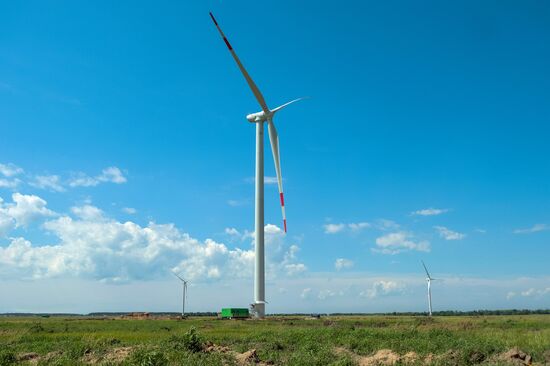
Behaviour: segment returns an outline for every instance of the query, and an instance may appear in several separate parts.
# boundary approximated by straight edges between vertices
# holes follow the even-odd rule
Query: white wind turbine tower
[[[263,318],[265,315],[265,269],[264,238],[264,122],[267,122],[269,135],[275,166],[281,203],[284,229],[286,234],[287,229],[280,162],[279,145],[278,135],[273,120],[275,113],[292,103],[300,100],[304,98],[298,98],[273,109],[269,109],[262,94],[246,70],[219,26],[212,13],[209,13],[221,36],[247,83],[262,109],[260,112],[250,114],[246,116],[247,120],[252,123],[256,123],[256,160],[255,183],[255,269],[254,304],[252,304],[256,317]]]
[[[182,299],[182,318],[186,317],[185,316],[185,307],[187,291],[187,286],[188,280],[186,280],[179,276],[178,274],[174,273],[173,274],[181,281],[182,285],[182,291],[183,289]]]
[[[421,261],[426,273],[426,277],[428,293],[429,317],[430,316],[431,318],[432,314],[432,307],[431,288],[431,281],[436,280],[440,280],[431,277],[426,266],[423,261]]]

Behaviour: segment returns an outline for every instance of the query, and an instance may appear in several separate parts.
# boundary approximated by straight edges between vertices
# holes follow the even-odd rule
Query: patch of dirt
[[[514,348],[497,356],[497,360],[503,362],[514,365],[532,365],[532,357],[524,352],[516,348]]]
[[[41,356],[37,353],[33,352],[29,352],[27,353],[23,353],[18,355],[17,357],[17,361],[21,362],[25,361],[29,361],[34,362],[32,361],[38,362],[38,360],[40,357]]]
[[[241,365],[245,365],[253,363],[254,364],[258,364],[260,361],[255,349],[253,349],[243,353],[237,354],[235,356],[236,361]]]
[[[414,364],[418,362],[419,361],[419,357],[416,353],[411,351],[407,353],[401,357],[401,362],[405,364]]]
[[[344,354],[350,356],[354,362],[361,366],[375,366],[380,365],[385,366],[396,365],[397,363],[406,364],[412,364],[417,363],[419,359],[418,355],[414,352],[409,352],[402,356],[388,349],[383,349],[378,351],[374,354],[370,356],[361,356],[354,353],[342,347],[335,348],[336,353],[340,354]]]
[[[221,353],[230,355],[236,360],[238,365],[244,366],[251,365],[255,365],[266,366],[272,363],[261,361],[258,356],[255,349],[252,349],[243,353],[241,353],[231,350],[229,347],[217,345],[208,341],[204,348],[204,352],[208,353],[213,352]]]
[[[428,365],[432,364],[436,361],[436,357],[433,354],[429,353],[429,354],[425,356],[424,360],[424,364]]]
[[[43,356],[41,356],[37,353],[33,352],[22,353],[17,356],[17,361],[20,362],[26,362],[32,364],[36,364],[41,361],[48,363],[58,356],[62,355],[63,351],[52,351]]]
[[[131,347],[119,347],[111,349],[106,353],[101,355],[95,354],[90,350],[86,350],[84,355],[82,358],[82,362],[89,364],[97,364],[105,362],[110,363],[119,363],[123,361],[128,357],[131,352],[133,348]]]

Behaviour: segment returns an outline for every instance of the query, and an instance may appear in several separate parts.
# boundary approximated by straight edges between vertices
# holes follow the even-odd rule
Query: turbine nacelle
[[[254,123],[264,122],[267,120],[268,116],[264,111],[260,111],[260,112],[249,114],[246,117],[246,118],[249,122]],[[270,116],[273,114],[271,113],[268,115]]]

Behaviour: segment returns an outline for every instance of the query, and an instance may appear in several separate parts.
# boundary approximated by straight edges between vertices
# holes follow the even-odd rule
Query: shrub
[[[195,327],[191,327],[184,335],[183,340],[184,347],[189,351],[194,353],[202,351],[203,347],[203,345],[202,338],[198,332]]]
[[[187,351],[193,353],[197,353],[203,351],[203,340],[201,336],[195,327],[191,327],[186,333],[181,336],[174,335],[169,338],[167,342],[167,346],[175,350],[182,351]]]
[[[0,366],[7,366],[12,365],[16,363],[16,357],[14,353],[10,351],[5,350],[1,350],[3,351],[0,351]]]
[[[142,349],[138,349],[137,351],[133,352],[130,361],[130,365],[141,366],[164,366],[168,364],[168,361],[166,357],[162,352],[154,350]]]

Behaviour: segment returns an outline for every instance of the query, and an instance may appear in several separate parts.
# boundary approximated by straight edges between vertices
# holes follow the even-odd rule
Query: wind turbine
[[[258,102],[262,110],[256,113],[248,114],[245,118],[252,123],[256,123],[256,160],[255,183],[255,278],[254,295],[255,299],[252,305],[256,317],[261,318],[265,317],[265,264],[264,241],[264,122],[267,122],[269,137],[275,165],[283,219],[284,232],[286,233],[287,229],[281,173],[278,135],[273,120],[274,114],[289,105],[302,99],[300,98],[293,100],[273,109],[269,109],[263,96],[258,88],[242,64],[240,60],[218,24],[212,13],[209,13],[222,38],[251,90]]]
[[[431,277],[425,264],[423,261],[421,261],[426,273],[427,277],[426,277],[428,293],[429,317],[430,316],[431,318],[432,314],[432,307],[431,288],[431,281],[436,280],[440,280]]]
[[[188,280],[186,280],[179,276],[178,274],[174,273],[173,273],[182,283],[183,294],[182,297],[182,318],[186,317],[185,316],[185,304],[186,300],[187,286]]]

